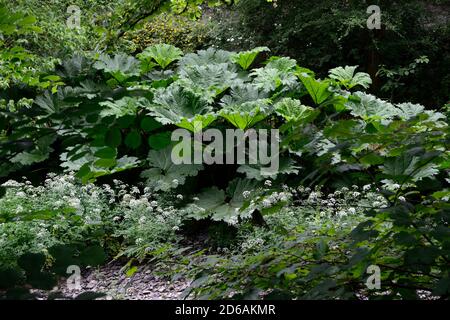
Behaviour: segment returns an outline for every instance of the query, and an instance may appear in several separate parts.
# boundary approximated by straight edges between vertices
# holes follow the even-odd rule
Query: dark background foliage
[[[236,10],[231,11],[219,10],[214,14],[220,19],[214,29],[212,44],[231,49],[246,47],[267,46],[276,54],[289,56],[298,60],[300,65],[317,70],[322,76],[331,68],[341,65],[359,65],[375,79],[372,91],[397,101],[408,99],[418,103],[422,103],[431,108],[438,108],[449,100],[450,77],[448,73],[450,66],[449,41],[450,37],[449,18],[449,1],[443,1],[349,1],[324,0],[320,1],[278,0],[275,5],[262,0],[242,0],[236,6]],[[381,64],[392,70],[408,65],[420,56],[428,56],[430,60],[428,65],[422,66],[399,81],[403,84],[393,92],[381,89],[386,82],[385,78],[376,76]],[[382,30],[369,30],[365,24],[370,14],[366,13],[367,7],[372,4],[380,6],[382,17]]]

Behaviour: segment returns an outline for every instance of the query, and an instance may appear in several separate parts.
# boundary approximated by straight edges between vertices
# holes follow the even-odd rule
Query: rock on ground
[[[59,285],[53,292],[60,292],[66,297],[74,298],[79,295],[85,292],[97,292],[106,294],[106,296],[98,299],[115,300],[172,300],[179,299],[181,294],[189,285],[189,281],[185,280],[169,281],[153,274],[150,266],[139,266],[137,271],[129,278],[122,269],[124,264],[115,263],[111,263],[99,268],[91,269],[82,271],[80,285],[81,289],[74,289],[67,285],[67,280],[62,280]]]

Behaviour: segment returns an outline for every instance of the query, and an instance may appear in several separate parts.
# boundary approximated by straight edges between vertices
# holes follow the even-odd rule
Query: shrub
[[[234,229],[250,223],[264,227],[275,220],[274,234],[268,233],[268,242],[250,241],[244,245],[249,253],[231,257],[212,257],[191,272],[199,276],[192,288],[209,297],[225,297],[236,292],[246,295],[259,290],[263,294],[280,292],[292,298],[377,298],[379,294],[366,291],[360,281],[369,265],[375,264],[387,269],[383,279],[388,297],[415,298],[419,289],[445,298],[448,293],[448,196],[449,149],[448,144],[448,120],[445,114],[425,109],[423,105],[385,101],[365,92],[373,82],[370,76],[351,65],[330,69],[327,77],[320,78],[311,70],[301,67],[293,58],[274,56],[266,59],[268,48],[260,47],[242,52],[230,52],[213,48],[187,54],[170,45],[157,44],[148,48],[135,57],[124,54],[102,55],[92,58],[74,57],[62,63],[57,72],[68,85],[35,97],[32,108],[7,109],[1,119],[2,141],[0,175],[6,177],[15,172],[56,166],[59,170],[76,171],[75,177],[85,184],[122,176],[135,182],[139,174],[146,189],[144,193],[120,191],[118,208],[110,210],[119,218],[113,224],[113,234],[124,237],[128,255],[141,257],[166,251],[163,241],[177,242],[177,229],[182,220],[213,221],[230,225]],[[191,135],[206,129],[279,129],[279,171],[265,171],[262,163],[230,164],[175,164],[171,159],[173,145],[171,134],[176,128],[185,128]],[[368,193],[363,197],[353,186],[370,185],[374,194]],[[293,225],[293,231],[276,218],[278,214]],[[211,278],[200,276],[205,269],[217,272]],[[336,198],[336,189],[348,188],[341,198]],[[234,241],[223,240],[215,244],[232,246]],[[315,192],[297,190],[299,185],[311,188]],[[224,290],[220,281],[228,281],[229,289]],[[210,144],[202,140],[201,147],[206,149]],[[220,227],[210,233],[220,233]],[[211,291],[201,286],[206,283]]]
[[[142,259],[166,247],[176,243],[180,239],[179,232],[183,224],[184,217],[183,212],[167,204],[168,201],[159,196],[157,200],[154,195],[152,196],[148,188],[146,188],[146,193],[141,194],[135,186],[130,193],[125,193],[121,198],[117,205],[111,212],[115,215],[113,219],[119,222],[114,236],[123,238],[123,246],[124,250],[121,254]]]
[[[73,244],[94,243],[104,245],[107,233],[112,231],[113,225],[108,204],[110,195],[101,188],[90,185],[83,186],[75,182],[74,176],[68,175],[60,176],[50,175],[41,186],[34,187],[29,181],[19,182],[11,180],[2,185],[7,188],[5,196],[0,199],[0,228],[1,240],[4,246],[2,263],[13,262],[21,255],[30,252],[35,253],[44,252],[49,248],[58,244]]]
[[[218,9],[211,23],[212,34],[209,44],[227,50],[249,49],[259,46],[269,46],[276,55],[286,55],[296,59],[302,66],[313,69],[324,77],[330,68],[345,64],[358,65],[372,76],[375,85],[370,90],[379,96],[400,101],[406,100],[424,104],[429,108],[435,109],[447,102],[449,98],[448,83],[449,56],[448,52],[449,24],[448,9],[448,1],[410,1],[406,2],[378,1],[372,4],[380,5],[382,16],[382,30],[368,30],[366,22],[370,15],[366,13],[369,4],[363,1],[355,2],[329,0],[318,3],[305,1],[281,0],[276,1],[276,5],[263,0],[241,0],[232,10]],[[398,89],[393,92],[385,92],[381,89],[390,79],[375,76],[382,66],[393,71],[406,67],[422,56],[427,56],[430,60],[427,65],[418,66],[417,70],[397,79]],[[438,84],[424,81],[430,77],[439,79]]]
[[[378,209],[376,204],[373,209],[349,207],[346,214],[334,215],[327,213],[331,205],[318,201],[316,211],[310,212],[302,206],[287,206],[266,220],[271,229],[253,228],[241,229],[242,245],[235,250],[200,256],[194,256],[178,268],[175,272],[184,272],[195,280],[184,294],[199,299],[384,299],[432,299],[449,297],[448,268],[449,251],[448,240],[450,215],[447,200],[436,200],[437,193],[433,204],[426,200],[412,209],[410,204],[404,203],[394,206]],[[372,290],[366,286],[369,266],[378,266],[381,270],[381,290]],[[351,197],[354,191],[344,189],[344,193]],[[335,199],[335,194],[325,199]],[[369,203],[373,196],[368,194]],[[366,202],[362,196],[361,204]]]
[[[189,19],[188,17],[166,13],[156,16],[146,23],[139,29],[129,32],[124,37],[135,44],[137,51],[142,51],[146,48],[153,45],[165,43],[173,45],[181,49],[186,52],[191,52],[201,48],[207,39],[206,28],[202,22]]]

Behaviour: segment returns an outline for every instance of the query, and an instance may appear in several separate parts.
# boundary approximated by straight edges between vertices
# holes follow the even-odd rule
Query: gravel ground
[[[102,267],[94,269],[90,269],[82,271],[81,284],[81,290],[73,290],[67,287],[67,280],[62,280],[59,286],[51,292],[61,292],[64,296],[73,298],[85,292],[100,292],[106,294],[106,296],[98,299],[115,300],[174,300],[179,298],[185,288],[189,286],[189,282],[184,280],[172,281],[167,280],[152,274],[151,266],[140,266],[133,276],[129,277],[122,271],[123,264],[115,263],[111,263]]]

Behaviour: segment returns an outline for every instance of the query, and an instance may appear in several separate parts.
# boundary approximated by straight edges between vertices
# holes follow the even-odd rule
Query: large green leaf
[[[266,47],[258,47],[251,50],[247,51],[240,52],[232,55],[231,60],[236,63],[240,65],[244,70],[248,70],[260,52],[270,51],[270,49]]]
[[[224,107],[219,113],[220,116],[226,119],[237,128],[244,130],[250,128],[267,117],[273,112],[273,108],[270,104],[270,100],[266,99],[262,99],[250,102],[246,102],[238,105],[229,105]]]
[[[190,217],[197,219],[203,219],[209,217],[216,221],[222,221],[230,223],[235,223],[240,214],[240,209],[246,200],[244,197],[245,192],[251,191],[257,186],[257,182],[245,179],[236,179],[231,181],[226,191],[218,189],[217,187],[206,189],[197,196],[198,200],[191,204],[186,209]]]
[[[135,157],[124,156],[117,159],[117,152],[116,148],[110,147],[94,147],[87,145],[85,145],[80,148],[75,148],[71,147],[67,148],[67,152],[62,153],[60,157],[62,163],[60,165],[68,171],[77,171],[76,176],[85,182],[94,180],[99,177],[127,170],[135,167],[139,165],[140,161]]]
[[[372,81],[369,74],[365,73],[359,72],[355,74],[355,72],[358,66],[346,66],[344,67],[338,67],[330,70],[329,75],[330,78],[336,80],[339,84],[344,86],[347,89],[351,89],[356,86],[361,86],[366,89],[372,84]]]
[[[160,150],[165,148],[171,144],[172,143],[171,138],[171,132],[166,131],[168,132],[163,132],[154,134],[149,137],[148,139],[148,143],[150,147],[156,150]]]
[[[164,125],[170,124],[174,124],[178,126],[189,130],[195,132],[199,131],[206,127],[214,121],[216,117],[212,110],[211,106],[201,97],[186,89],[176,84],[174,84],[167,88],[160,88],[155,90],[153,102],[148,108],[150,110],[149,115],[153,116],[157,121]]]
[[[201,131],[208,126],[217,119],[217,115],[214,113],[206,113],[208,114],[200,115],[196,115],[192,118],[183,118],[177,123],[175,124],[179,127],[184,128],[192,132],[196,133]]]
[[[353,96],[353,98],[348,101],[346,105],[351,110],[351,114],[355,116],[360,117],[364,120],[389,120],[394,118],[398,113],[397,109],[392,104],[379,99],[372,95],[361,92],[356,92]]]
[[[189,206],[187,209],[190,214],[190,217],[197,219],[203,219],[209,217],[214,210],[224,204],[225,198],[226,198],[224,189],[223,191],[214,186],[207,189],[202,192],[197,196],[199,200]]]
[[[125,144],[130,148],[133,149],[137,149],[142,143],[142,139],[140,134],[139,131],[135,130],[133,130],[126,136],[125,140]]]
[[[302,105],[300,101],[289,98],[285,98],[275,104],[274,108],[276,113],[284,118],[288,122],[297,124],[301,124],[308,123],[312,121],[318,116],[319,112],[310,107]]]
[[[13,157],[11,158],[11,162],[15,163],[19,163],[23,165],[30,165],[34,163],[38,163],[48,159],[49,156],[53,149],[51,146],[56,140],[57,136],[54,134],[49,134],[38,138],[38,139],[34,144],[34,148],[29,151],[25,151],[18,153]]]
[[[396,105],[397,109],[397,115],[403,120],[408,120],[413,118],[423,113],[425,109],[425,107],[421,105],[409,103],[401,103],[403,104],[398,104]]]
[[[333,93],[330,90],[330,86],[331,84],[329,80],[321,80],[323,81],[316,80],[312,77],[306,74],[300,74],[299,77],[315,104],[319,105],[326,101]]]
[[[34,102],[34,103],[44,110],[49,114],[53,114],[59,112],[62,108],[62,103],[61,98],[54,94],[48,91],[46,91],[43,95],[37,96]]]
[[[189,66],[179,69],[180,82],[184,85],[183,86],[200,95],[207,101],[211,102],[220,94],[230,87],[242,83],[242,79],[239,78],[239,74],[235,72],[234,67],[229,64],[224,63],[220,64],[198,65]]]
[[[154,119],[151,117],[146,117],[142,119],[141,124],[141,128],[145,131],[150,132],[160,128],[162,125]]]
[[[206,50],[200,50],[195,53],[191,53],[187,54],[181,59],[179,65],[183,68],[187,66],[202,65],[206,65],[227,63],[231,63],[230,56],[231,58],[231,53],[227,51],[214,49],[215,48],[209,48]]]
[[[148,100],[143,97],[130,97],[126,96],[118,100],[113,100],[111,99],[107,101],[101,102],[100,105],[104,107],[100,114],[102,117],[111,116],[118,118],[128,115],[132,115],[135,116],[137,112],[140,108],[143,108],[149,104]]]
[[[268,93],[262,90],[257,88],[254,84],[248,83],[242,83],[232,87],[230,93],[222,97],[220,104],[222,108],[223,107],[238,105],[248,102],[252,102],[257,100],[266,99],[269,97]]]
[[[421,157],[413,156],[407,153],[405,153],[396,157],[392,157],[387,159],[382,167],[382,172],[387,175],[392,179],[401,183],[405,182],[407,177],[412,181],[419,181],[424,178],[431,177],[439,173],[439,171],[436,164],[430,163],[421,164]]]
[[[98,69],[110,74],[114,79],[121,83],[134,76],[138,76],[140,73],[140,64],[138,60],[133,57],[122,54],[117,54],[112,57],[108,55],[104,54],[99,57],[98,61],[94,64],[94,68]]]
[[[172,160],[172,146],[169,146],[161,150],[150,150],[148,157],[148,163],[151,168],[144,171],[141,175],[142,177],[147,179],[147,185],[157,191],[167,191],[184,184],[187,177],[196,176],[199,171],[203,169],[203,165],[189,164],[182,164],[176,165]]]
[[[174,46],[167,44],[158,44],[148,47],[141,53],[136,56],[144,63],[148,65],[151,60],[154,60],[160,67],[164,69],[168,67],[172,63],[177,60],[178,60],[182,57],[183,53],[181,50]]]

